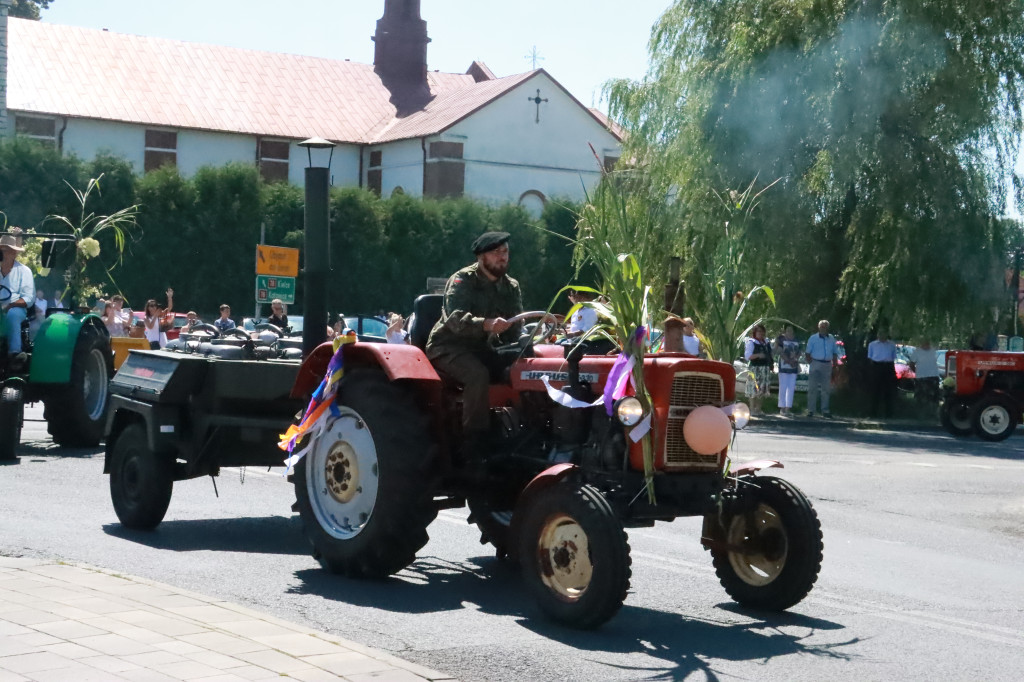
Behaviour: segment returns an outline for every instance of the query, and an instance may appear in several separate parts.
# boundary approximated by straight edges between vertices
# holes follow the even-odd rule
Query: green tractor
[[[23,354],[11,355],[4,306],[11,298],[12,291],[0,283],[0,460],[15,460],[24,418],[24,403],[43,402],[48,431],[56,444],[71,447],[97,446],[103,435],[109,394],[108,383],[113,373],[113,356],[109,334],[101,319],[96,314],[73,314],[69,311],[51,312],[40,324],[33,338],[29,338],[31,316],[21,324]],[[48,237],[53,244],[69,240],[69,235],[48,235],[30,234],[24,238]],[[55,253],[58,249],[44,244],[44,266],[47,253]]]

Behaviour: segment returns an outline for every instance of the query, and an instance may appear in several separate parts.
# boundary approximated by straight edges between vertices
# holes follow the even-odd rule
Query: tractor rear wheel
[[[1001,441],[1009,437],[1015,430],[1020,421],[1020,413],[1014,402],[1006,396],[997,394],[982,397],[975,405],[972,411],[972,420],[975,433],[981,438],[988,441]]]
[[[6,386],[0,392],[0,461],[16,459],[16,449],[20,441],[23,419],[23,413],[22,392],[20,388],[13,386]]]
[[[970,436],[973,432],[971,416],[971,404],[954,398],[946,400],[940,408],[940,421],[945,430],[955,437],[963,437]]]
[[[810,501],[797,487],[782,479],[770,476],[744,478],[742,490],[744,498],[727,507],[721,515],[717,511],[709,521],[717,526],[721,518],[719,541],[710,545],[714,567],[722,585],[733,600],[744,606],[763,610],[782,611],[798,603],[808,594],[816,581],[823,557],[823,545],[820,523]]]
[[[103,437],[109,394],[108,383],[113,373],[112,355],[108,336],[93,327],[83,326],[76,344],[73,357],[69,384],[54,392],[44,399],[44,417],[47,421],[48,431],[56,444],[71,447],[91,447],[97,445]]]
[[[519,559],[527,587],[547,616],[568,626],[584,629],[596,628],[609,620],[620,610],[629,588],[631,573],[630,547],[622,525],[602,493],[592,486],[566,480],[532,494],[522,511],[524,515],[519,528]]]
[[[375,369],[355,369],[347,372],[339,384],[336,399],[341,415],[329,417],[328,425],[295,467],[294,482],[298,509],[315,557],[327,571],[357,578],[382,578],[402,570],[415,560],[416,552],[429,541],[426,529],[437,515],[432,482],[436,452],[426,413],[418,407],[415,394],[409,387],[390,382],[383,371]]]
[[[168,455],[161,455],[150,450],[144,426],[136,423],[128,425],[116,438],[111,451],[110,477],[109,482],[111,497],[115,512],[124,527],[137,530],[152,530],[163,520],[169,505],[173,488],[173,458]]]

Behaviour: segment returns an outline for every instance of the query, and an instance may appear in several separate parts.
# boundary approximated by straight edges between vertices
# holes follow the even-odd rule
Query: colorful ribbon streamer
[[[608,416],[612,416],[615,401],[624,396],[627,383],[633,383],[632,371],[635,365],[637,357],[634,353],[639,349],[642,358],[643,348],[642,344],[647,332],[645,326],[640,326],[634,332],[623,351],[618,355],[607,378],[604,389],[604,402]]]
[[[324,379],[313,393],[311,400],[298,424],[291,425],[285,433],[280,435],[278,447],[290,454],[284,462],[286,468],[285,475],[291,472],[292,467],[298,462],[322,433],[330,417],[336,417],[341,414],[334,401],[338,383],[344,374],[343,359],[343,346],[356,340],[356,333],[351,331],[334,339],[333,344],[334,354],[329,363]],[[308,435],[308,444],[298,452],[294,452],[296,444]]]

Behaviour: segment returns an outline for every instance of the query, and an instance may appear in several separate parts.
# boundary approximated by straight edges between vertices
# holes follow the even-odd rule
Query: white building
[[[600,179],[600,163],[611,164],[619,155],[620,134],[599,111],[587,109],[543,69],[497,79],[484,64],[474,61],[465,75],[427,71],[427,33],[418,0],[385,0],[384,16],[377,22],[374,65],[149,38],[3,17],[0,27],[0,65],[7,61],[6,88],[0,86],[0,134],[4,131],[3,103],[6,94],[6,132],[29,136],[86,159],[104,151],[128,159],[141,172],[172,163],[188,176],[202,166],[238,161],[256,164],[265,178],[302,184],[307,153],[295,143],[316,135],[337,143],[331,168],[334,185],[368,187],[386,196],[399,189],[410,195],[471,197],[495,202],[520,201],[536,212],[548,197],[579,198]]]

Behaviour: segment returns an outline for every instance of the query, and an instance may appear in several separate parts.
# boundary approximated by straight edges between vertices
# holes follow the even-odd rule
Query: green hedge
[[[121,289],[132,307],[140,310],[148,297],[162,300],[167,286],[175,289],[175,308],[210,315],[224,302],[232,305],[234,318],[253,314],[255,249],[262,231],[268,244],[303,248],[303,190],[287,184],[264,184],[253,165],[239,164],[203,168],[190,178],[183,178],[173,167],[135,176],[129,163],[106,155],[87,162],[70,155],[63,156],[30,140],[14,139],[0,143],[0,208],[12,224],[44,230],[56,228],[44,222],[47,215],[73,212],[77,209],[68,183],[81,189],[88,178],[104,173],[100,197],[90,209],[101,215],[135,203],[141,205],[139,227],[119,266],[112,260],[113,246],[106,243],[92,279],[102,281],[102,266],[111,267],[115,285],[107,286],[108,294]],[[518,205],[492,206],[468,199],[436,200],[397,195],[387,200],[360,188],[332,188],[330,195],[330,246],[329,311],[349,314],[388,311],[410,312],[413,299],[424,291],[427,277],[443,277],[474,260],[468,245],[485,230],[504,230],[513,234],[511,274],[523,280],[524,302],[528,309],[545,309],[555,291],[572,279],[571,246],[556,235],[574,236],[577,206],[564,202],[549,202],[540,220],[532,220]],[[53,275],[38,282],[50,292],[59,285],[59,276]],[[302,310],[301,278],[294,313]]]

